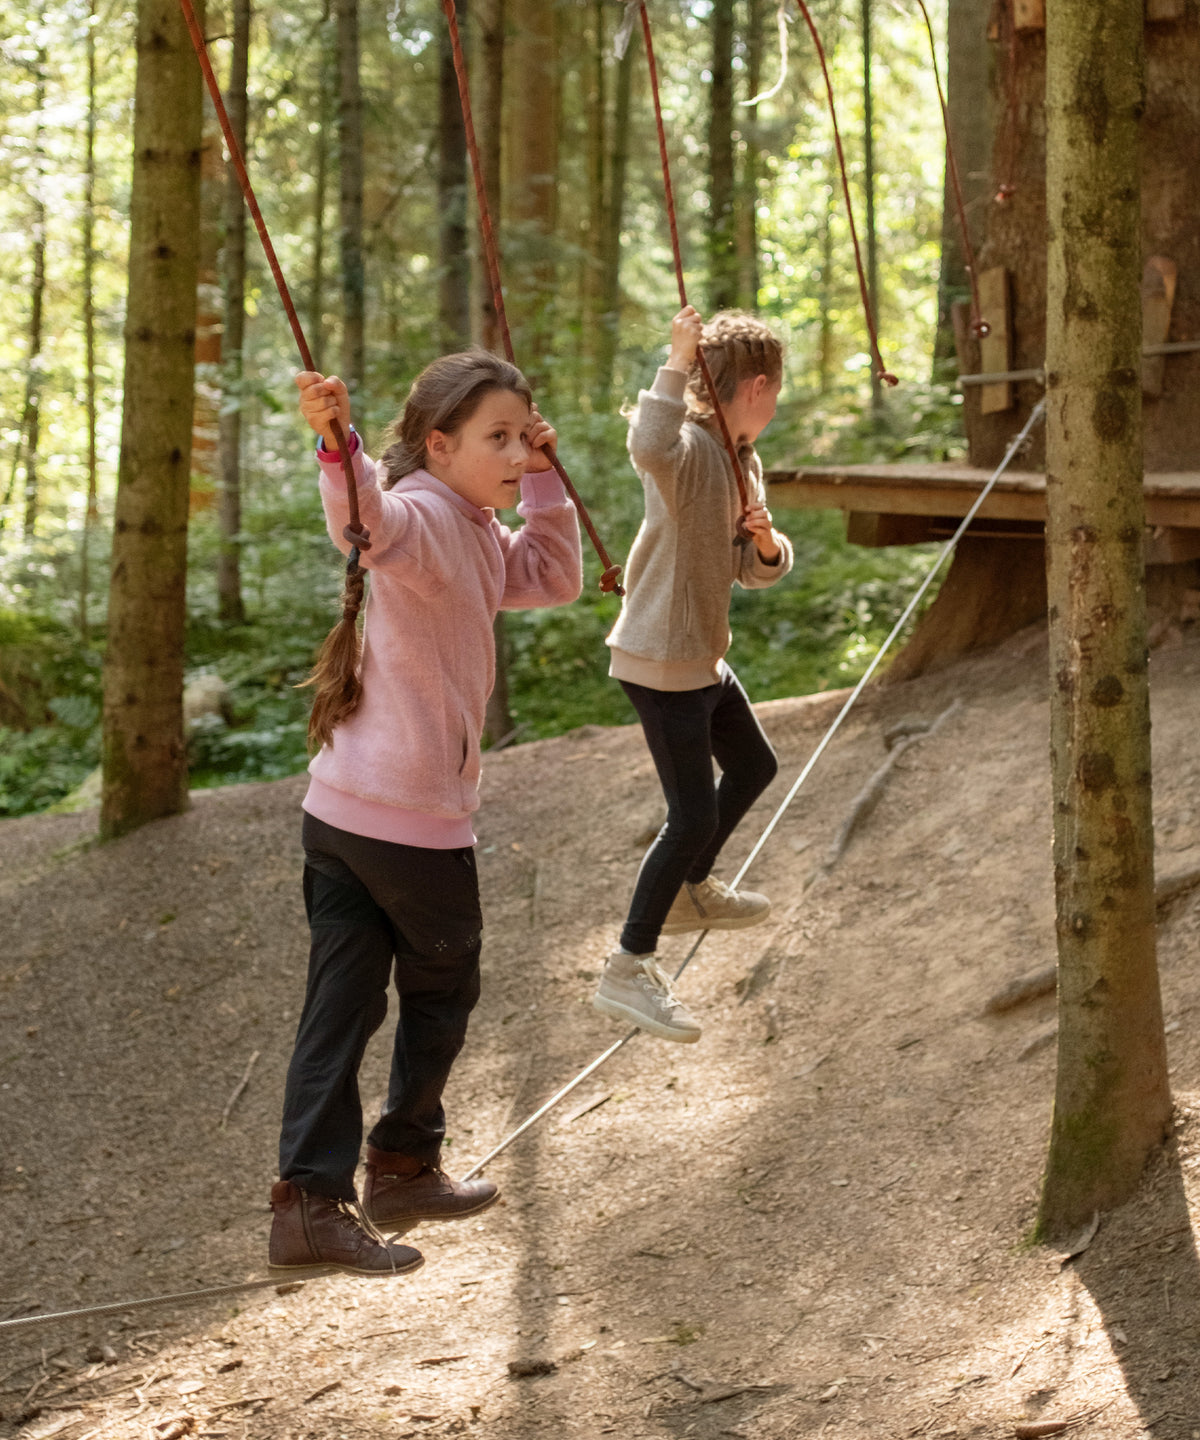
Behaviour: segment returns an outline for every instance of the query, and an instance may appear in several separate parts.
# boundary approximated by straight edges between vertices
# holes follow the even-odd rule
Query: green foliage
[[[16,0],[0,22],[0,47],[13,79],[0,98],[0,175],[10,264],[0,282],[8,316],[0,399],[0,815],[45,807],[71,790],[97,762],[107,544],[120,435],[124,269],[129,191],[128,125],[134,75],[133,10],[117,4],[97,27],[96,301],[100,518],[89,539],[89,636],[78,639],[87,458],[79,245],[86,118],[86,0],[49,7]],[[949,459],[961,453],[958,396],[925,382],[933,340],[943,145],[922,29],[909,12],[876,6],[877,221],[882,349],[904,383],[873,416],[850,243],[815,56],[803,26],[791,27],[788,84],[753,116],[761,165],[757,200],[759,305],[789,343],[783,403],[761,446],[767,467],[834,460]],[[215,512],[198,509],[189,534],[187,673],[218,672],[230,688],[234,723],[202,719],[188,740],[194,786],[286,775],[304,766],[308,692],[296,689],[336,614],[342,571],[321,516],[309,441],[294,412],[295,348],[253,233],[248,252],[241,535],[246,627],[217,624]],[[560,452],[613,557],[623,561],[641,518],[641,493],[626,456],[620,405],[653,377],[676,305],[655,136],[639,47],[630,130],[616,366],[610,399],[597,388],[595,339],[582,316],[593,247],[594,35],[570,7],[562,12],[559,229],[549,243],[558,278],[545,302],[553,340],[547,353],[517,356],[543,378],[538,401],[560,431]],[[366,159],[368,372],[354,420],[373,452],[417,371],[438,352],[437,43],[442,20],[435,0],[361,10]],[[249,168],[318,363],[333,371],[339,338],[332,26],[320,0],[257,7],[252,39]],[[930,562],[924,550],[866,551],[846,546],[837,513],[777,514],[797,549],[796,570],[772,591],[733,594],[731,660],[756,700],[850,683],[860,675]],[[633,719],[602,644],[618,605],[596,589],[597,562],[588,555],[586,594],[572,607],[507,615],[512,714],[530,736]],[[655,12],[656,40],[689,290],[704,294],[708,5],[701,0]],[[856,4],[826,0],[814,9],[831,58],[855,200],[861,204],[862,114]],[[20,420],[30,365],[40,377],[39,519],[35,535],[21,534],[25,473]],[[43,354],[29,355],[32,196],[39,185],[49,193]],[[313,302],[318,156],[322,143],[330,166],[325,200],[323,304]],[[504,236],[506,277],[530,255],[530,237],[510,228]],[[209,10],[218,74],[229,56],[220,12]],[[605,89],[613,101],[612,13],[605,16]],[[745,98],[745,38],[739,28],[738,98]],[[737,111],[739,155],[748,143],[750,111]],[[767,22],[767,83],[779,65]],[[36,112],[37,69],[44,69],[47,104]]]

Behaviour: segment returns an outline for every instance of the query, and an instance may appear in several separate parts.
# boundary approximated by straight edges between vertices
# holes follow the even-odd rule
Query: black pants
[[[664,919],[685,880],[696,884],[708,876],[725,841],[778,772],[775,755],[733,670],[724,665],[720,682],[697,690],[665,692],[621,681],[640,719],[668,806],[667,821],[643,860],[620,943],[626,950],[643,955],[655,951]],[[723,771],[718,785],[713,782],[713,759]]]
[[[482,924],[473,849],[434,850],[369,839],[336,828],[305,814],[302,834],[305,851],[304,896],[312,936],[306,995],[286,1084],[280,1147],[280,1176],[308,1190],[337,1199],[352,1199],[362,1136],[362,1113],[357,1076],[367,1042],[386,1017],[388,983],[393,970],[399,1005],[386,1110],[367,1139],[377,1147],[435,1163],[445,1131],[442,1093],[480,992],[479,963]]]

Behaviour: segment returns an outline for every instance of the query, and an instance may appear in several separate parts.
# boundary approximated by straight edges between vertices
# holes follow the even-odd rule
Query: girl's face
[[[523,397],[511,391],[501,390],[488,392],[472,414],[453,435],[435,429],[426,440],[427,471],[477,507],[502,509],[516,505],[519,495],[519,486],[531,453],[527,441],[531,412]]]

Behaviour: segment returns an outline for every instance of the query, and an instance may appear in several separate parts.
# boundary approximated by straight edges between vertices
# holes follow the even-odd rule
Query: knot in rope
[[[614,563],[604,570],[599,583],[602,593],[616,593],[620,596],[624,594],[623,588],[618,584],[622,571],[622,567]]]
[[[371,548],[370,533],[365,527],[348,524],[343,528],[343,536],[354,548],[356,552],[364,552]],[[357,564],[357,553],[354,557],[353,563]]]

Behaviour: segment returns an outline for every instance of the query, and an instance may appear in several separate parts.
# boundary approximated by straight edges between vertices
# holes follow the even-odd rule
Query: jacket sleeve
[[[651,389],[640,391],[637,405],[630,418],[628,448],[633,463],[644,483],[652,483],[660,494],[669,514],[674,517],[678,512],[685,482],[689,450],[683,431],[683,424],[687,413],[684,395],[687,378],[682,372],[663,366],[658,372]]]
[[[752,541],[741,546],[736,581],[744,589],[769,588],[790,571],[794,561],[794,554],[790,539],[777,531],[781,553],[774,565],[763,561]],[[761,464],[755,455],[752,460],[751,472],[747,476],[753,492],[760,501],[765,500],[765,491],[762,479]]]
[[[505,565],[505,582],[500,604],[502,609],[522,609],[565,604],[577,599],[582,590],[582,561],[577,513],[558,475],[551,471],[524,475],[521,484],[522,497],[517,512],[525,522],[516,532],[496,522]]]
[[[454,574],[455,556],[447,553],[444,538],[436,535],[425,510],[408,496],[381,489],[378,466],[365,453],[358,436],[352,433],[350,439],[361,521],[370,534],[370,549],[362,552],[359,560],[365,569],[396,568],[405,582],[425,592],[447,584]],[[318,447],[317,455],[320,472],[320,492],[330,538],[342,553],[348,555],[352,546],[342,533],[350,518],[346,482],[339,454]]]

